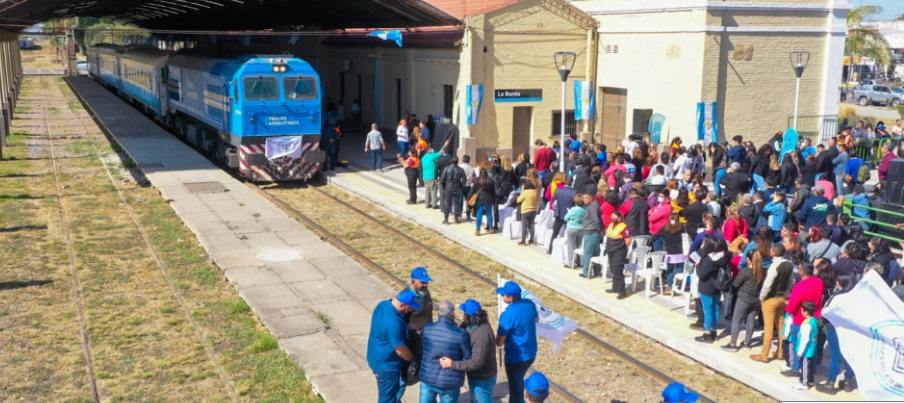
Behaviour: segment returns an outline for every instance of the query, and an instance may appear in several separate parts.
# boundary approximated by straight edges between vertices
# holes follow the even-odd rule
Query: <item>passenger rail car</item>
[[[252,181],[285,181],[310,179],[320,171],[325,155],[319,146],[321,129],[321,93],[319,76],[308,63],[289,55],[260,56],[248,55],[233,59],[218,59],[169,53],[148,47],[122,47],[111,51],[111,47],[89,49],[90,72],[97,80],[118,91],[121,96],[130,101],[197,148],[216,157]],[[105,72],[112,66],[111,59],[115,60],[115,76]]]

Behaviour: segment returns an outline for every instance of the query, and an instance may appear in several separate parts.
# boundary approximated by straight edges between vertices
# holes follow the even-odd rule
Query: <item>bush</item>
[[[839,119],[843,120],[848,118],[849,122],[853,121],[856,116],[856,109],[852,105],[846,104],[841,104],[839,110]]]
[[[903,119],[904,119],[904,105],[899,105],[897,109],[900,117]]]

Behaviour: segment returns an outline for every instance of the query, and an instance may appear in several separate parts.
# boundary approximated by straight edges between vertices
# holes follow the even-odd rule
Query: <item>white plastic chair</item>
[[[600,255],[591,258],[590,263],[591,270],[594,264],[597,264],[601,266],[602,279],[603,283],[607,281],[606,276],[608,269],[608,256],[605,252],[605,245],[606,247],[608,237],[604,235],[602,242],[600,251]]]
[[[512,240],[521,238],[521,222],[513,215],[505,219],[503,223],[503,227],[502,234],[503,237]]]
[[[638,277],[643,277],[645,282],[645,298],[650,298],[654,284],[653,280],[659,278],[660,294],[664,283],[663,274],[664,270],[666,253],[665,251],[657,251],[646,254],[644,258],[639,264],[632,274],[632,282],[633,292],[636,292],[637,280]]]
[[[631,271],[632,279],[634,278],[633,273],[639,262],[641,262],[649,252],[649,247],[643,246],[645,247],[636,248],[628,252],[627,259],[627,263],[624,267],[620,269],[624,271]],[[604,271],[602,271],[602,276],[605,282],[607,276],[607,272],[609,268],[607,263],[604,267]],[[611,268],[614,270],[618,270],[619,268]]]
[[[632,236],[632,243],[629,249],[633,249],[648,246],[652,249],[651,240],[652,236],[648,235],[638,235],[636,236]]]
[[[684,255],[687,256],[690,254],[690,250],[691,242],[690,236],[686,233],[682,233],[682,250]]]
[[[671,310],[672,304],[675,297],[680,295],[684,300],[684,313],[686,317],[690,311],[691,292],[685,289],[687,286],[688,281],[692,276],[695,266],[692,261],[688,260],[684,265],[684,271],[681,273],[674,273],[673,276],[671,295],[669,297],[669,304],[668,309]]]
[[[581,244],[575,247],[575,248],[571,257],[571,263],[570,261],[571,268],[573,271],[575,264],[576,258],[580,256],[582,260],[583,258],[583,238],[582,236]]]

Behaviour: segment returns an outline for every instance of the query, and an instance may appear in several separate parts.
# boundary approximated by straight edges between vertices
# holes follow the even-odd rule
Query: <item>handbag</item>
[[[467,204],[468,206],[472,207],[476,205],[477,203],[478,197],[478,193],[480,192],[474,192],[474,194],[468,199]]]
[[[723,292],[726,292],[730,290],[732,285],[732,276],[730,268],[726,265],[718,269],[717,275],[713,283],[716,288]]]

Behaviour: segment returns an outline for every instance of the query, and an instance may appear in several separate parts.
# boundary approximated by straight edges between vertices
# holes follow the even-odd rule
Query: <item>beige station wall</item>
[[[704,35],[700,29],[706,13],[701,10],[666,13],[611,15],[599,16],[600,26],[598,77],[598,87],[610,87],[627,89],[625,130],[614,138],[601,138],[603,144],[617,144],[633,131],[634,124],[633,113],[634,109],[652,109],[654,113],[662,113],[666,118],[660,142],[667,142],[669,138],[678,137],[688,140],[696,137],[696,104],[700,102],[701,74],[704,62]],[[602,94],[597,91],[597,118],[603,118]],[[665,28],[671,32],[644,32],[646,27]],[[598,120],[594,132],[603,133]],[[614,53],[614,46],[618,46],[618,53]]]
[[[348,117],[352,100],[358,97],[358,75],[361,75],[361,95],[362,119],[365,127],[374,121],[382,128],[394,128],[407,112],[415,113],[423,121],[430,114],[443,115],[443,85],[451,85],[456,92],[459,72],[459,48],[402,48],[324,47],[317,68],[324,85],[324,96],[330,96],[335,102],[343,98]],[[397,109],[396,79],[401,81],[401,114]],[[345,93],[341,95],[340,73],[345,75]],[[344,69],[344,60],[351,61],[351,69]],[[394,136],[389,136],[389,140],[394,140]]]
[[[595,21],[564,3],[558,6],[549,0],[526,0],[492,12],[468,18],[465,45],[462,56],[463,73],[461,85],[482,83],[484,87],[483,105],[477,125],[465,127],[462,131],[464,137],[476,138],[476,149],[484,152],[496,150],[504,154],[529,151],[535,139],[542,139],[550,143],[559,139],[559,133],[553,133],[553,113],[561,110],[562,81],[556,69],[553,54],[560,51],[576,52],[576,60],[566,86],[566,110],[574,110],[573,81],[587,79],[587,48],[588,30],[595,30]],[[495,89],[542,89],[542,102],[494,102]],[[529,138],[513,145],[513,112],[515,107],[533,107]]]

